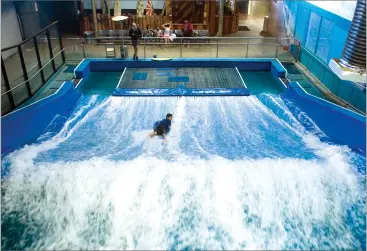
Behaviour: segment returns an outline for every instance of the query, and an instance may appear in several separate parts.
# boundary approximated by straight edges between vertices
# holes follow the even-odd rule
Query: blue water
[[[103,96],[107,96],[112,95],[113,92],[117,86],[119,82],[122,72],[90,72],[88,75],[87,79],[85,79],[79,89],[83,94],[90,95],[94,95],[92,94]]]
[[[270,71],[241,71],[240,73],[245,83],[251,94],[252,95],[253,95],[264,93],[275,94],[279,94],[283,91],[279,83],[277,83],[272,74]]]
[[[290,81],[294,81],[299,83],[309,94],[316,96],[322,99],[330,101],[326,96],[321,93],[307,77],[300,72],[294,64],[283,64],[283,65],[287,71],[287,77]]]
[[[11,172],[3,183],[2,214],[2,249],[177,249],[305,249],[328,250],[343,249],[364,250],[366,241],[365,188],[365,158],[345,147],[322,142],[327,138],[302,111],[295,112],[302,124],[294,117],[283,100],[277,95],[262,94],[248,97],[194,97],[130,98],[99,96],[83,96],[71,117],[60,133],[52,132],[53,126],[34,144],[11,154],[3,161],[3,165],[9,165]],[[166,144],[159,139],[146,139],[154,122],[164,117],[168,112],[173,113],[173,125]]]

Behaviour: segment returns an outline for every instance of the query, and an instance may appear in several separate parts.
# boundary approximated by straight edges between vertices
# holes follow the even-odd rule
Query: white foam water
[[[364,176],[356,171],[356,156],[346,147],[323,143],[316,137],[305,132],[295,119],[281,120],[254,97],[240,98],[219,98],[201,99],[185,98],[151,99],[147,98],[129,99],[110,98],[97,105],[86,114],[76,111],[60,133],[48,141],[26,147],[9,155],[5,160],[12,166],[9,175],[3,182],[2,215],[2,248],[17,249],[181,249],[330,249],[361,249],[365,247],[365,187]],[[135,151],[140,151],[138,156],[128,159],[117,159],[103,154],[76,159],[83,149],[76,149],[73,160],[59,157],[55,159],[49,154],[51,150],[74,147],[81,138],[74,138],[88,130],[105,148],[113,149],[114,145],[132,138],[126,145]],[[274,138],[268,139],[260,131],[274,128],[280,133],[283,129],[313,154],[311,158],[301,158],[289,148],[289,154],[279,150],[279,155],[266,155]],[[167,112],[172,112],[174,116],[173,126],[166,144],[157,139],[151,148],[145,148],[151,124],[162,117]],[[236,157],[231,159],[214,150],[216,142],[228,143]],[[264,155],[249,155],[250,148],[240,151],[240,146],[246,148],[251,138]],[[217,133],[220,128],[225,128],[227,137]],[[99,135],[105,134],[106,141],[100,140]],[[149,114],[149,118],[142,118],[140,114]],[[199,123],[201,130],[194,130]],[[134,123],[136,116],[141,122]],[[43,153],[46,157],[37,159]],[[113,131],[114,137],[108,138]],[[140,146],[143,150],[135,150]]]

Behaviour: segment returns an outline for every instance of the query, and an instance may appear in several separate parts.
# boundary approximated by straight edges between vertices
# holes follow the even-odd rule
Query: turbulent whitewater
[[[270,95],[245,97],[191,97],[133,98],[84,96],[60,132],[54,133],[51,126],[35,143],[10,154],[2,161],[2,167],[10,171],[2,183],[2,249],[209,249],[365,249],[366,236],[365,191],[365,159],[348,148],[327,143],[326,137],[301,110],[297,113],[298,121],[281,98]],[[169,112],[174,114],[172,129],[165,145],[158,139],[146,140],[154,122],[164,117]],[[304,130],[305,123],[313,130]]]

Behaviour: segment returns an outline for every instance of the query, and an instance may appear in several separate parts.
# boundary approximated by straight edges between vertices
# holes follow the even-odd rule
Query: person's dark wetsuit
[[[172,121],[168,119],[164,119],[160,121],[154,131],[155,133],[156,131],[157,135],[161,135],[166,134],[170,131],[171,122]]]

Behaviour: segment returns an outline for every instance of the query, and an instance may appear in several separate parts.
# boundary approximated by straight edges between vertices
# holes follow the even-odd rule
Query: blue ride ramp
[[[182,86],[176,88],[145,88],[125,89],[121,88],[115,89],[113,95],[116,96],[249,96],[250,94],[247,88],[186,88]]]

